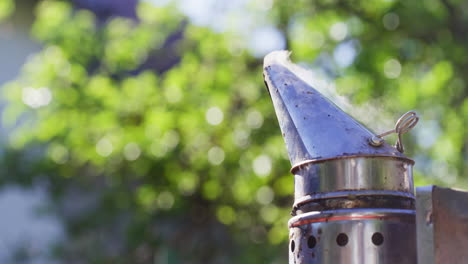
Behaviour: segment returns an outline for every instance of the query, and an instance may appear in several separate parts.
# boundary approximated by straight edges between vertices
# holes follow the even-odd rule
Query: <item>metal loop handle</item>
[[[380,146],[384,143],[383,137],[393,133],[397,133],[398,137],[397,141],[395,146],[399,152],[404,153],[404,147],[402,141],[401,135],[408,132],[414,127],[415,127],[419,120],[419,117],[415,111],[409,111],[400,117],[397,121],[394,129],[388,131],[372,137],[370,140],[370,144],[374,146]]]

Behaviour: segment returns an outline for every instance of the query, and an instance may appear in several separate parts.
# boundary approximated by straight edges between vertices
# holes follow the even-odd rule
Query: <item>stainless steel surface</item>
[[[295,201],[292,213],[294,217],[289,221],[290,233],[290,264],[309,264],[313,263],[328,264],[412,264],[416,263],[416,234],[414,204],[414,190],[412,172],[413,161],[402,154],[395,148],[384,142],[378,146],[371,146],[370,141],[375,135],[324,97],[317,91],[301,79],[299,66],[293,64],[289,61],[287,52],[274,52],[265,57],[264,70],[265,81],[269,90],[288,151],[295,182]],[[404,117],[395,130],[400,135],[415,124],[415,119],[409,119]],[[401,137],[399,147],[402,151]]]
[[[323,96],[316,90],[302,80],[300,74],[294,70],[297,66],[292,64],[288,58],[288,52],[272,52],[264,58],[264,71],[265,81],[269,90],[286,144],[291,162],[294,165],[307,160],[322,160],[334,158],[354,156],[382,156],[407,158],[397,150],[386,143],[379,147],[370,146],[369,139],[375,135]]]
[[[295,175],[295,201],[309,195],[322,195],[328,192],[343,192],[355,190],[364,191],[370,190],[377,191],[375,190],[387,191],[388,195],[395,191],[394,195],[401,196],[401,193],[407,193],[413,197],[414,193],[412,170],[412,163],[405,159],[390,159],[387,157],[377,157],[373,158],[359,157],[358,158],[336,159],[325,162],[304,164],[303,166],[292,168]]]
[[[322,212],[311,212],[290,219],[289,263],[302,264],[373,264],[377,263],[396,264],[412,264],[416,263],[415,219],[414,210],[366,209],[341,210]]]
[[[433,199],[433,214],[432,219],[434,227],[434,239],[435,263],[440,264],[450,263],[451,264],[464,264],[468,263],[468,192],[434,186],[432,195]]]
[[[417,244],[418,264],[435,264],[434,251],[434,244],[433,221],[432,196],[433,186],[425,186],[416,188],[416,215],[417,237]]]

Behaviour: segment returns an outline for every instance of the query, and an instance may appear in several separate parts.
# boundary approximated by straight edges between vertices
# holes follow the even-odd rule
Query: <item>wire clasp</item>
[[[415,111],[409,111],[400,117],[397,121],[394,129],[388,131],[372,137],[369,140],[370,145],[378,147],[382,145],[384,141],[383,137],[393,133],[397,133],[398,137],[397,141],[395,145],[398,151],[402,153],[404,152],[404,148],[401,137],[402,134],[406,133],[414,127],[419,122],[419,117]]]

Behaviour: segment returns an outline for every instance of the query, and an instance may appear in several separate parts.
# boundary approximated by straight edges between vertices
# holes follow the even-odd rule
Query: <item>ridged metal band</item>
[[[319,200],[339,198],[346,198],[352,200],[357,198],[361,196],[390,196],[406,198],[415,200],[415,196],[409,193],[403,192],[394,191],[376,190],[365,190],[361,191],[340,191],[336,192],[318,193],[311,195],[306,195],[301,198],[296,200],[293,207],[296,207],[301,205],[307,203]]]
[[[308,160],[302,161],[293,165],[290,171],[293,175],[297,170],[300,170],[301,168],[310,164],[315,164],[327,162],[335,160],[343,159],[360,158],[383,158],[401,160],[412,165],[414,165],[414,160],[404,157],[395,156],[389,155],[345,155],[347,156],[343,156],[331,158],[321,159],[323,158]]]
[[[388,219],[397,219],[401,221],[409,220],[414,223],[415,215],[415,210],[393,209],[364,209],[361,208],[357,209],[345,209],[325,211],[308,212],[294,217],[289,220],[288,223],[289,228],[296,227],[307,224],[312,223],[319,222],[342,221],[350,220],[371,219],[377,219],[381,220]]]
[[[329,160],[325,162],[303,164],[295,170],[295,203],[302,201],[308,197],[318,197],[331,196],[339,194],[343,195],[347,195],[351,192],[362,192],[362,194],[368,193],[370,195],[379,193],[380,194],[398,196],[406,196],[414,199],[414,189],[412,171],[413,162],[408,159],[398,159],[378,156],[380,157],[358,157],[335,159]]]

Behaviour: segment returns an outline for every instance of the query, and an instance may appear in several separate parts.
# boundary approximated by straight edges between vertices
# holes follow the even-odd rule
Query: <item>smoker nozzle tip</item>
[[[291,51],[285,50],[277,50],[279,51],[275,51],[271,52],[265,56],[264,61],[264,68],[276,64],[283,65],[287,65],[292,63],[290,60]]]

